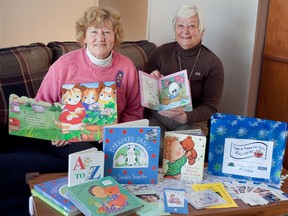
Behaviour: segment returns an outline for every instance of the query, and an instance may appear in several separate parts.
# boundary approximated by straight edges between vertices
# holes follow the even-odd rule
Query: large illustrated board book
[[[139,71],[140,90],[141,98],[141,102],[142,106],[151,109],[159,111],[172,109],[178,107],[184,107],[185,111],[192,111],[192,104],[190,84],[187,74],[187,70],[183,70],[166,76],[164,76],[158,79],[152,75],[142,71]]]
[[[68,167],[68,187],[88,181],[99,178],[102,178],[104,175],[104,155],[103,151],[98,151],[97,148],[93,147],[93,148],[88,149],[69,154]]]
[[[70,187],[68,187],[67,195],[72,202],[87,216],[110,215],[129,215],[135,212],[143,206],[138,202],[135,196],[131,194],[120,184],[116,180],[110,176],[107,176],[102,178],[90,181]]]
[[[36,102],[33,98],[21,97],[11,93],[9,100],[9,132],[11,135],[15,135],[48,140],[67,140],[71,142],[76,141],[96,141],[101,140],[104,125],[114,124],[117,123],[116,87],[115,82],[99,82],[101,83],[67,84],[62,87],[62,102],[52,104],[41,101]]]
[[[45,202],[60,212],[65,215],[75,215],[80,213],[79,209],[70,201],[66,195],[68,186],[67,185],[68,181],[67,176],[66,177],[62,177],[57,179],[47,181],[42,183],[36,184],[34,186],[34,190],[33,188],[32,194],[38,197]]]
[[[208,166],[208,172],[213,175],[226,176],[237,178],[274,184],[280,184],[281,180],[282,164],[286,145],[287,135],[287,123],[283,122],[262,119],[222,113],[216,113],[211,118],[209,151]]]
[[[180,131],[166,131],[165,133],[163,147],[163,163],[162,167],[164,175],[164,178],[184,179],[194,181],[202,181],[203,177],[206,143],[206,138],[203,133],[199,130],[184,130]]]
[[[119,125],[104,126],[103,147],[103,151],[105,154],[105,159],[104,176],[111,176],[121,184],[156,184],[158,180],[158,168],[160,144],[160,127],[156,126],[125,126],[125,124],[117,124]]]

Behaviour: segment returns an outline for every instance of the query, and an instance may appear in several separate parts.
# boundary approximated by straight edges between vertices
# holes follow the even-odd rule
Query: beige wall
[[[127,41],[140,40],[147,39],[147,27],[148,5],[148,0],[99,0],[99,6],[102,7],[108,6],[112,7],[116,9],[120,12],[121,15],[125,33],[125,40]]]
[[[46,43],[53,40],[66,41],[75,41],[75,28],[74,28],[76,20],[81,16],[84,10],[93,5],[98,5],[98,0],[0,0],[0,48],[11,46],[23,45],[35,42],[41,42]]]
[[[42,42],[46,44],[51,41],[55,40],[62,41],[75,41],[75,22],[82,14],[84,10],[93,5],[106,6],[110,6],[115,8],[121,13],[125,32],[125,40],[139,40],[146,39],[148,0],[0,0],[0,48],[14,46],[29,44],[35,42]],[[135,10],[137,8],[140,10]]]

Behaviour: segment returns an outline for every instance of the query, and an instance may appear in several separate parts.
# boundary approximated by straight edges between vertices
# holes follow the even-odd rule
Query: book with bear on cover
[[[13,135],[50,140],[66,140],[72,142],[101,140],[102,136],[103,126],[117,123],[116,82],[96,82],[94,83],[86,83],[66,84],[62,86],[62,103],[56,103],[52,104],[42,101],[35,101],[35,99],[26,97],[24,96],[20,97],[15,94],[11,94],[9,98],[9,134]]]
[[[191,180],[196,181],[201,181],[203,178],[204,166],[206,143],[206,138],[203,133],[199,130],[182,130],[180,131],[167,131],[165,132],[163,148],[163,163],[162,167],[164,178],[183,179]]]
[[[156,184],[158,180],[158,167],[159,161],[160,139],[160,127],[156,126],[141,125],[135,126],[131,126],[131,121],[128,126],[124,123],[106,126],[104,127],[103,144],[103,151],[105,155],[105,159],[104,176],[111,176],[121,184]]]
[[[31,193],[42,200],[49,205],[61,213],[65,215],[76,215],[80,213],[79,209],[70,201],[66,195],[68,186],[67,185],[68,181],[67,176],[51,180],[37,184],[34,185],[34,189],[31,190]]]
[[[68,189],[67,195],[72,202],[76,205],[85,216],[111,215],[129,215],[135,212],[143,206],[138,202],[135,196],[130,193],[120,184],[116,180],[110,176],[105,177],[101,178],[90,181],[70,187]]]
[[[178,107],[184,107],[185,111],[190,111],[193,109],[192,104],[190,84],[187,74],[187,70],[182,70],[160,78],[158,79],[152,75],[142,71],[139,71],[140,90],[141,98],[141,102],[142,106],[151,109],[159,111],[172,109]]]
[[[102,178],[104,175],[104,155],[103,151],[98,151],[97,148],[93,147],[88,149],[69,154],[68,167],[68,187],[88,181],[99,178]]]

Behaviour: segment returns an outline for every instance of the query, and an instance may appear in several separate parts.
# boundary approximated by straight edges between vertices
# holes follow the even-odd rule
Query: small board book
[[[116,87],[115,82],[98,82],[100,83],[68,84],[62,85],[62,102],[52,104],[42,101],[36,101],[32,98],[29,98],[24,96],[20,97],[12,93],[9,98],[9,134],[13,135],[50,140],[67,140],[71,142],[76,141],[99,141],[102,137],[103,126],[117,123]]]
[[[182,70],[166,76],[164,76],[158,79],[152,75],[142,71],[139,71],[141,102],[142,106],[151,109],[159,111],[166,110],[178,107],[184,107],[185,111],[190,111],[193,109],[192,104],[190,84],[187,74],[187,70]]]
[[[159,161],[160,139],[160,127],[156,126],[127,126],[124,124],[113,125],[104,127],[103,150],[105,154],[105,159],[104,176],[111,176],[121,184],[156,184],[158,180],[158,167]]]
[[[219,195],[215,192],[211,190],[200,190],[202,191],[197,191],[189,193],[185,193],[184,195],[187,200],[194,208],[198,210],[200,209],[226,203],[226,200],[225,200]]]
[[[222,113],[216,113],[211,117],[210,138],[209,147],[208,170],[209,174],[236,178],[259,182],[265,182],[271,184],[280,184],[281,182],[280,174],[282,171],[284,154],[286,145],[288,128],[286,122],[282,122],[249,117]]]
[[[226,203],[225,203],[209,207],[207,208],[223,208],[238,207],[237,203],[235,202],[229,193],[221,182],[212,182],[214,183],[192,184],[192,189],[195,191],[207,190],[211,190],[215,192],[219,195],[222,196],[220,197],[226,201]]]
[[[99,178],[102,178],[104,175],[104,155],[103,151],[98,151],[97,148],[93,147],[93,148],[88,149],[70,154],[69,153],[68,170],[68,187],[88,181]]]
[[[164,208],[165,212],[168,212],[182,214],[188,214],[188,203],[184,196],[184,195],[186,191],[183,189],[165,188],[164,189]]]
[[[163,148],[163,162],[162,169],[164,174],[164,178],[171,178],[183,180],[184,179],[194,181],[202,181],[203,177],[204,169],[205,151],[206,147],[206,138],[203,133],[199,130],[185,130],[181,131],[167,131],[165,132]]]
[[[77,185],[68,188],[67,195],[72,202],[87,216],[110,215],[129,215],[135,212],[143,206],[138,202],[135,196],[131,194],[120,184],[116,180],[110,176],[107,176],[102,178],[90,181]]]
[[[37,184],[34,185],[34,191],[31,191],[33,195],[35,195],[48,204],[63,214],[72,215],[76,214],[75,215],[80,213],[79,209],[70,201],[66,195],[67,190],[68,186],[67,185],[68,181],[67,176],[66,177],[62,177],[57,179],[52,180]]]

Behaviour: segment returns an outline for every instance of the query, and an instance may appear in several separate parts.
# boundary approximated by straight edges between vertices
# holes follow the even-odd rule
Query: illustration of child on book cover
[[[94,199],[90,199],[91,204],[93,202],[95,206],[98,206],[98,213],[108,214],[121,211],[125,208],[124,207],[128,205],[128,197],[124,194],[121,193],[117,185],[103,187],[96,185],[89,187],[89,193],[96,198],[98,198],[97,201],[101,200],[102,201],[98,202]]]
[[[164,178],[182,179],[197,180],[201,181],[203,177],[204,162],[205,150],[206,138],[200,135],[200,136],[192,134],[186,134],[179,132],[180,133],[174,132],[165,132],[164,142],[163,163],[163,168]]]
[[[115,82],[100,82],[98,83],[88,83],[82,84],[78,83],[74,84],[67,84],[62,86],[62,103],[56,103],[52,104],[42,101],[36,101],[32,98],[29,98],[24,96],[20,97],[15,94],[11,94],[9,100],[9,134],[14,135],[51,140],[68,140],[72,142],[74,141],[101,140],[104,125],[113,124],[117,123],[116,87]]]

